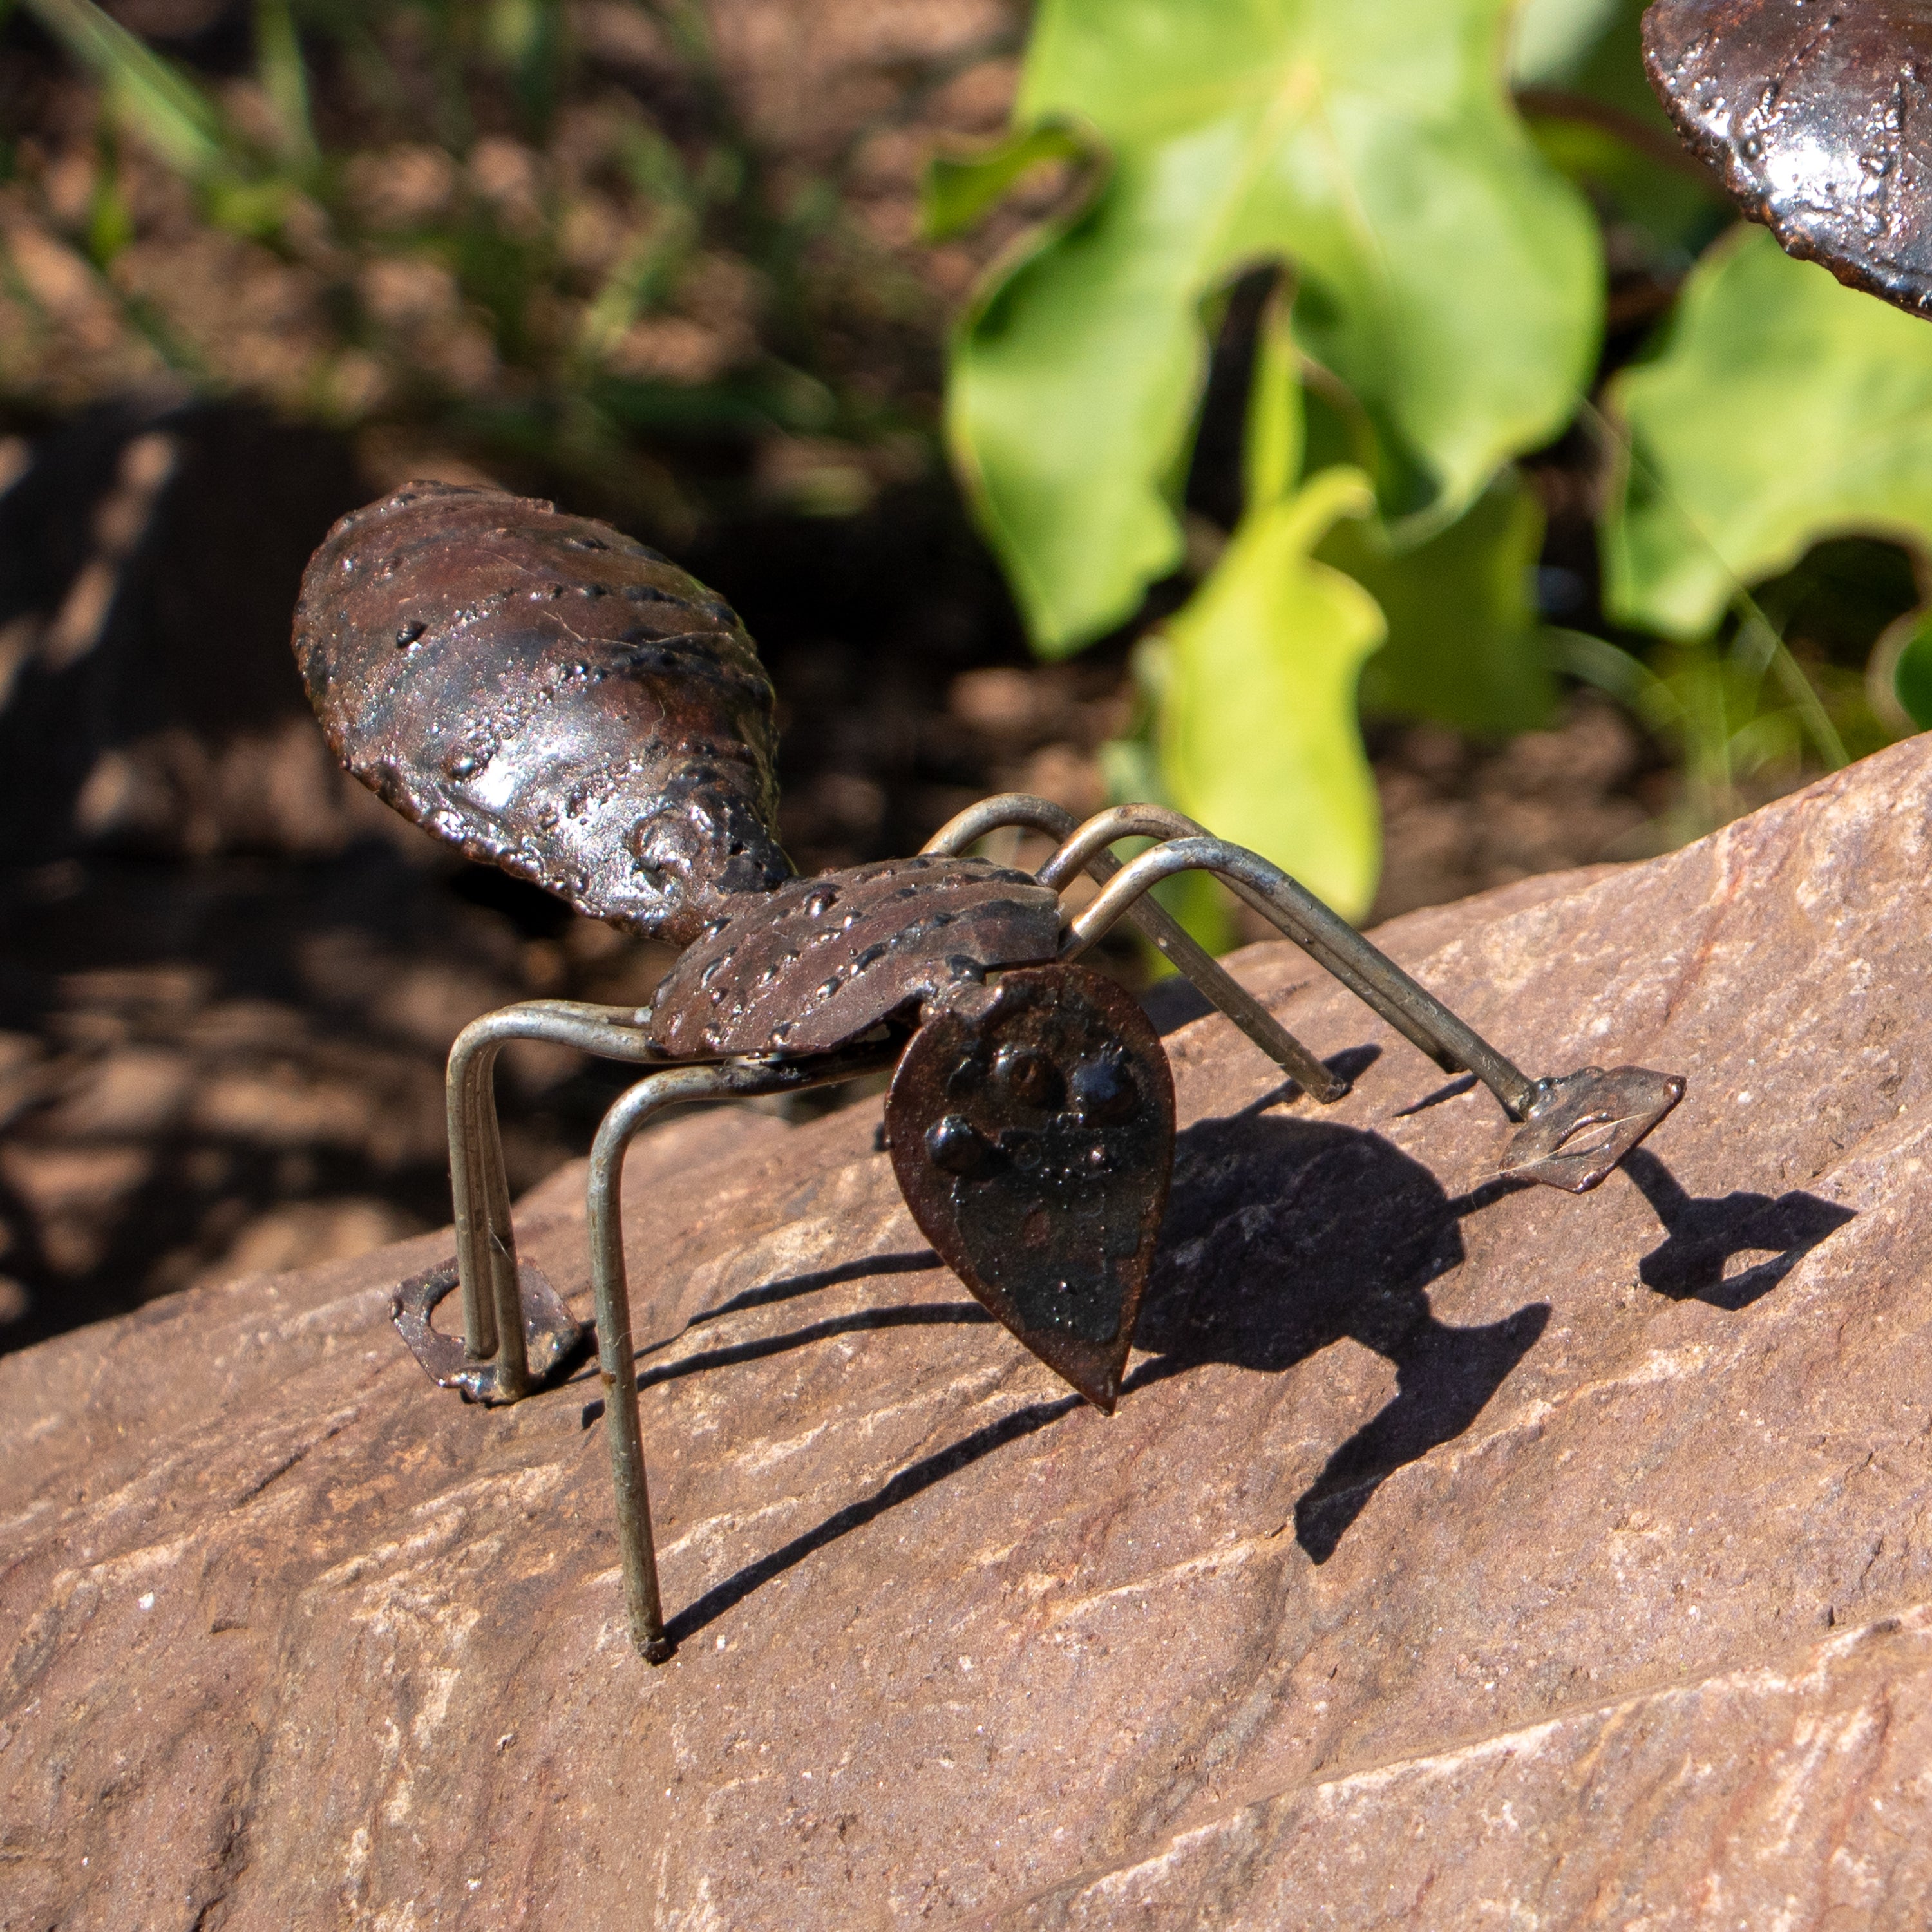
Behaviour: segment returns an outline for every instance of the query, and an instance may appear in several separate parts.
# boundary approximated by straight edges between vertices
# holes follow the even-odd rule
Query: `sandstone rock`
[[[384,1318],[392,1285],[448,1250],[446,1234],[311,1271],[188,1293],[0,1362],[0,1625],[14,1640],[0,1706],[0,1925],[844,1928],[917,1919],[992,1926],[1917,1926],[1932,1903],[1932,1090],[1924,1061],[1932,743],[1912,742],[1647,866],[1528,882],[1388,928],[1391,949],[1535,1070],[1630,1060],[1690,1076],[1687,1100],[1623,1173],[1582,1199],[1490,1182],[1508,1127],[1281,946],[1248,951],[1239,968],[1319,1050],[1369,1065],[1341,1107],[1274,1102],[1266,1065],[1216,1016],[1169,1032],[1184,1126],[1169,1221],[1127,1393],[1112,1421],[1080,1406],[929,1263],[860,1106],[805,1126],[740,1113],[698,1115],[638,1144],[628,1186],[646,1436],[677,1658],[652,1671],[626,1644],[593,1382],[488,1413],[431,1392]],[[580,1210],[562,1180],[526,1204],[526,1248],[569,1292],[585,1280]]]

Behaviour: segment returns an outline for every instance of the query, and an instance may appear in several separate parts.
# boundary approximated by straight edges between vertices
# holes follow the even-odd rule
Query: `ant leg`
[[[1505,1152],[1502,1173],[1578,1193],[1593,1189],[1666,1116],[1684,1093],[1684,1079],[1638,1066],[1584,1067],[1568,1074],[1533,1080],[1282,869],[1248,850],[1204,835],[1174,838],[1132,860],[1068,926],[1061,958],[1074,959],[1157,880],[1192,868],[1212,871],[1446,1071],[1469,1071],[1488,1086],[1519,1128]]]
[[[1337,1076],[1289,1032],[1161,906],[1152,898],[1142,898],[1126,915],[1158,950],[1288,1076],[1318,1102],[1331,1104],[1347,1095],[1351,1084]],[[1010,793],[986,799],[961,812],[926,843],[924,852],[957,854],[991,830],[1005,825],[1024,825],[1064,842],[1039,878],[1056,889],[1082,868],[1103,886],[1121,868],[1107,847],[1116,838],[1136,835],[1133,825],[1089,842],[1088,833],[1119,814],[1158,814],[1162,825],[1150,836],[1175,836],[1168,822],[1198,832],[1192,822],[1155,807],[1131,806],[1097,815],[1080,826],[1070,812],[1051,801],[1029,794]],[[1076,839],[1081,848],[1077,862],[1055,878],[1047,875]]]
[[[501,1010],[475,1021],[459,1035],[449,1055],[446,1093],[458,1278],[463,1297],[466,1354],[472,1363],[496,1359],[490,1400],[508,1402],[530,1392],[532,1383],[524,1335],[519,1269],[493,1088],[494,1064],[501,1047],[513,1038],[538,1039],[566,1044],[613,1059],[638,1060],[657,1058],[638,1030],[648,1012],[563,1001],[529,1001]]]
[[[1192,869],[1212,872],[1447,1072],[1472,1072],[1489,1087],[1513,1120],[1524,1121],[1544,1090],[1394,962],[1280,868],[1244,848],[1191,831],[1144,852],[1124,867],[1094,902],[1069,922],[1061,958],[1076,958],[1158,880]],[[1150,825],[1156,816],[1151,808],[1139,808]]]
[[[664,1630],[644,1459],[623,1238],[621,1186],[625,1153],[632,1138],[650,1118],[670,1106],[698,1101],[801,1090],[871,1072],[892,1063],[896,1049],[850,1048],[795,1062],[742,1060],[674,1067],[649,1075],[624,1092],[604,1115],[592,1144],[586,1184],[587,1218],[598,1354],[629,1630],[639,1654],[653,1665],[668,1660],[675,1647]]]
[[[991,796],[965,808],[940,828],[921,848],[922,854],[958,856],[988,832],[1010,825],[1041,831],[1057,840],[1064,840],[1078,823],[1070,812],[1048,800],[1032,794],[1012,793]]]

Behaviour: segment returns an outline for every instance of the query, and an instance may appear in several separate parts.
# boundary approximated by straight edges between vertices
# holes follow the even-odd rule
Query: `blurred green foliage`
[[[934,177],[928,221],[946,232],[1044,161],[1076,157],[1058,207],[992,269],[953,340],[947,422],[955,460],[1043,654],[1059,655],[1136,617],[1151,586],[1179,573],[1191,594],[1164,620],[1140,757],[1117,754],[1112,766],[1285,864],[1352,915],[1366,910],[1376,881],[1375,804],[1357,726],[1358,698],[1370,710],[1497,736],[1544,721],[1562,673],[1610,690],[1678,754],[1686,780],[1667,833],[1693,836],[1742,810],[1761,774],[1834,764],[1932,716],[1932,627],[1915,617],[1887,631],[1870,680],[1796,656],[1776,618],[1774,589],[1821,541],[1854,531],[1932,550],[1932,332],[1732,227],[1728,208],[1678,145],[1640,70],[1637,0],[1041,0],[1006,144]],[[1568,432],[1597,446],[1605,589],[1600,631],[1545,627],[1531,592],[1544,513],[1515,464]],[[1244,502],[1231,530],[1190,542],[1185,495],[1212,342],[1238,278],[1272,268],[1276,290],[1252,351]]]
[[[98,87],[94,167],[85,209],[64,207],[45,177],[16,179],[37,220],[91,266],[95,295],[164,367],[206,388],[247,387],[303,413],[352,428],[388,422],[433,425],[456,447],[578,478],[595,500],[634,508],[674,530],[689,520],[679,476],[650,449],[666,440],[788,436],[862,448],[920,431],[890,364],[919,362],[936,325],[931,296],[850,219],[836,182],[769,150],[737,118],[699,0],[659,0],[626,10],[676,87],[676,140],[627,86],[595,83],[563,0],[251,0],[249,73],[226,82],[156,51],[91,0],[18,0]],[[20,356],[16,393],[89,331],[33,235],[0,221],[0,292],[32,316],[46,352]],[[196,272],[226,292],[250,291],[262,314],[195,314]],[[818,478],[824,508],[846,508],[865,479],[834,454]],[[175,210],[154,178],[155,163],[190,198]],[[93,386],[124,376],[124,355]]]
[[[1738,228],[1709,250],[1685,285],[1657,356],[1615,379],[1610,402],[1628,428],[1628,449],[1605,553],[1606,608],[1623,623],[1684,641],[1708,635],[1735,600],[1738,584],[1758,583],[1792,568],[1822,532],[1863,530],[1916,542],[1932,530],[1932,464],[1926,460],[1932,411],[1932,332],[1922,320],[1875,300],[1852,298],[1823,270],[1786,256],[1767,230]]]
[[[1039,0],[1006,140],[930,164],[924,214],[935,264],[976,230],[986,269],[952,334],[943,434],[1040,652],[1055,657],[1135,627],[1141,716],[1106,759],[1116,790],[1164,798],[1276,858],[1352,915],[1373,896],[1379,834],[1360,712],[1498,736],[1545,723],[1567,678],[1608,690],[1677,755],[1684,782],[1661,836],[1694,836],[1780,784],[1932,721],[1932,334],[1744,231],[1673,135],[1641,74],[1635,0]],[[699,0],[247,0],[244,70],[224,77],[158,52],[90,0],[15,0],[94,82],[83,167],[10,127],[0,150],[0,389],[61,406],[152,368],[363,431],[402,424],[678,533],[716,476],[665,452],[731,440],[789,452],[791,506],[836,514],[931,446],[941,313],[934,286],[853,215],[845,147],[810,160],[745,121]],[[1196,489],[1203,400],[1215,358],[1240,362],[1239,488],[1211,517]],[[598,81],[582,31],[593,10],[644,37],[666,98]],[[1550,479],[1591,496],[1587,557],[1540,604],[1546,525],[1576,549]],[[906,98],[946,76],[904,74]]]

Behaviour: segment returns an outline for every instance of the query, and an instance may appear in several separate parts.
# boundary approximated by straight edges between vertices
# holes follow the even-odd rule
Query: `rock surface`
[[[1275,1100],[1264,1063],[1217,1016],[1170,1027],[1183,1133],[1164,1244],[1118,1416],[1080,1408],[923,1253],[862,1106],[802,1127],[740,1113],[698,1115],[638,1144],[628,1185],[646,1436],[677,1658],[652,1671],[626,1646],[592,1384],[485,1413],[431,1393],[384,1318],[392,1285],[448,1248],[434,1235],[352,1262],[190,1292],[0,1361],[0,1926],[844,1928],[918,1920],[988,1926],[1916,1926],[1932,1904],[1932,1086],[1924,1068],[1932,744],[1917,740],[1645,867],[1531,881],[1388,928],[1390,948],[1534,1071],[1630,1060],[1690,1076],[1688,1097],[1624,1172],[1585,1198],[1487,1184],[1508,1129],[1282,946],[1250,950],[1240,970],[1320,1052],[1372,1062],[1339,1108]],[[581,1215],[562,1179],[525,1205],[526,1247],[567,1291],[584,1283]]]

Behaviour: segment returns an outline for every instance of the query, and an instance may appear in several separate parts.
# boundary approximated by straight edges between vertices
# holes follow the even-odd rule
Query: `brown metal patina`
[[[1932,11],[1919,0],[1857,0],[1857,4],[1804,4],[1804,0],[1656,0],[1642,21],[1646,68],[1687,146],[1715,170],[1746,214],[1770,227],[1788,253],[1820,262],[1844,281],[1920,314],[1932,314]]]
[[[437,1385],[459,1390],[466,1400],[491,1406],[511,1399],[500,1383],[500,1356],[481,1362],[472,1358],[461,1337],[442,1334],[433,1326],[434,1311],[460,1286],[458,1264],[453,1260],[405,1280],[392,1300],[392,1319],[418,1360]],[[544,1272],[526,1261],[516,1268],[526,1366],[530,1380],[540,1386],[558,1378],[577,1365],[590,1350],[594,1338],[590,1329],[573,1318]]]
[[[1543,1083],[1524,1124],[1509,1142],[1500,1172],[1580,1194],[1594,1189],[1681,1100],[1686,1088],[1683,1078],[1628,1066],[1609,1072],[1592,1066]]]
[[[304,575],[293,636],[298,663],[332,750],[352,772],[398,811],[441,838],[626,929],[683,944],[745,894],[766,892],[792,875],[776,833],[775,697],[754,646],[728,604],[657,554],[606,525],[495,490],[416,483],[340,520],[316,554]]]
[[[652,1538],[625,1268],[621,1182],[625,1148],[644,1122],[672,1105],[794,1092],[894,1068],[886,1130],[901,1189],[920,1228],[968,1289],[1040,1359],[1104,1411],[1119,1398],[1165,1203],[1175,1132],[1172,1084],[1159,1038],[1128,994],[1074,962],[1118,920],[1133,922],[1308,1096],[1328,1103],[1349,1090],[1146,896],[1163,878],[1210,871],[1444,1069],[1473,1072],[1517,1124],[1503,1172],[1576,1192],[1592,1186],[1675,1106],[1684,1083],[1634,1068],[1534,1080],[1277,866],[1161,807],[1120,806],[1082,824],[1046,800],[1007,794],[962,812],[916,856],[800,880],[776,841],[772,688],[729,606],[664,560],[608,526],[497,491],[416,484],[338,524],[309,567],[296,619],[296,650],[329,741],[350,770],[416,823],[605,920],[686,946],[647,1009],[528,1001],[474,1022],[452,1049],[447,1087],[457,1257],[398,1291],[396,1324],[432,1379],[483,1402],[514,1402],[568,1373],[590,1339],[538,1274],[519,1262],[490,1085],[496,1054],[512,1039],[552,1040],[644,1070],[599,1126],[586,1180],[592,1286],[628,1613],[634,1644],[653,1663],[668,1656]],[[965,856],[986,832],[1007,826],[1040,830],[1060,842],[1034,876]],[[434,1328],[437,1304],[460,1289],[463,1338]],[[1101,890],[1076,913],[1064,895],[1084,872]],[[1109,848],[1128,838],[1157,842],[1124,866]]]
[[[1097,1408],[1110,1414],[1116,1406],[1166,1199],[1173,1156],[1174,1106],[1172,1078],[1158,1037],[1136,1000],[1117,984],[1082,968],[1061,966],[1008,971],[992,985],[960,989],[927,1020],[899,1060],[886,1105],[886,1136],[901,1191],[926,1238],[995,1317]]]
[[[975,859],[923,855],[791,882],[701,934],[674,965],[657,990],[650,1036],[668,1058],[768,1052],[794,1055],[830,1051],[887,1020],[999,968],[1052,961],[1058,952],[1061,908],[1057,895],[1026,874]]]

